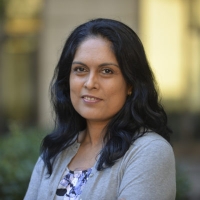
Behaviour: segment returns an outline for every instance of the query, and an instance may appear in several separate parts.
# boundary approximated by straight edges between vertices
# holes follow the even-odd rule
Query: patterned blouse
[[[57,189],[56,194],[55,200],[79,200],[79,198],[84,186],[86,183],[88,179],[90,174],[91,174],[92,168],[86,169],[88,170],[78,171],[72,171],[67,168],[59,184]]]

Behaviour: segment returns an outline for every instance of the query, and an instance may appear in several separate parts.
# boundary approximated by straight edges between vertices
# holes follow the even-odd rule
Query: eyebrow
[[[100,67],[110,65],[111,65],[115,66],[119,68],[119,66],[118,65],[114,63],[108,63],[110,62],[106,63],[103,63],[98,66]],[[71,63],[73,64],[71,65],[75,64],[79,64],[87,67],[87,65],[83,63],[78,61],[75,61]]]

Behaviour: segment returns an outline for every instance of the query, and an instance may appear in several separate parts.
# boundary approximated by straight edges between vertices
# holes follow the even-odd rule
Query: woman
[[[56,68],[52,84],[52,100],[56,116],[55,130],[44,138],[41,148],[41,155],[34,169],[25,200],[39,199],[58,200],[64,199],[111,200],[117,199],[134,200],[175,200],[175,169],[174,154],[169,142],[171,132],[167,125],[167,116],[159,102],[152,72],[148,64],[142,44],[136,33],[123,23],[108,19],[95,19],[81,25],[74,30],[67,40]]]

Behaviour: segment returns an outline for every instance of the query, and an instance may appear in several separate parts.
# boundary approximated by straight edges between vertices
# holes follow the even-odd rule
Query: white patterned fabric
[[[90,174],[91,174],[92,168],[86,169],[88,170],[78,171],[72,171],[67,168],[60,182],[56,191],[56,195],[55,200],[79,200],[80,195],[88,179]]]

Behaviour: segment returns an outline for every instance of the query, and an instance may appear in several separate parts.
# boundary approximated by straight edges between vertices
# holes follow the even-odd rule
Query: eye
[[[113,71],[110,69],[106,69],[108,68],[102,70],[103,75],[104,74],[113,74]]]
[[[76,67],[72,70],[78,73],[86,72],[87,70],[83,67]]]

